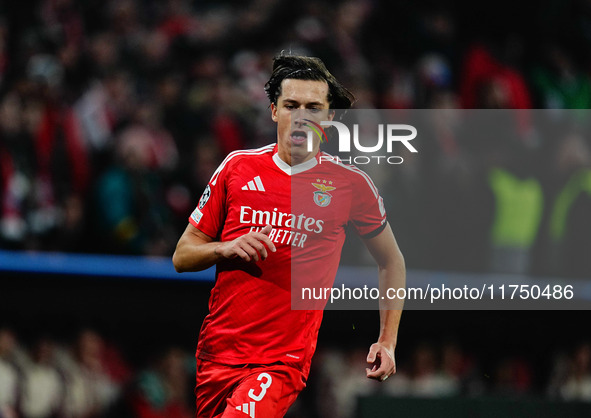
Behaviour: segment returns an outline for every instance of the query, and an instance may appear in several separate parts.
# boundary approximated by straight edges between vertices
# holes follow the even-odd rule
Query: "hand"
[[[394,355],[394,350],[380,343],[374,343],[370,348],[367,358],[367,362],[372,366],[371,369],[366,367],[366,374],[368,378],[380,381],[385,381],[390,376],[396,372],[396,367]]]
[[[276,248],[268,236],[272,229],[272,225],[267,225],[259,232],[251,232],[241,236],[232,241],[225,242],[215,248],[214,252],[224,258],[231,259],[238,257],[247,262],[253,261],[265,260],[268,256],[267,248],[272,252],[276,252]]]

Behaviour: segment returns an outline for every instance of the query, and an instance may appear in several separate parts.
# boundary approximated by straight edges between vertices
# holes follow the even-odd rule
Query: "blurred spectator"
[[[587,343],[577,346],[569,363],[569,371],[559,389],[560,397],[566,400],[574,400],[591,402],[591,345]]]
[[[216,142],[211,137],[204,137],[196,141],[194,149],[192,151],[192,158],[195,163],[192,167],[190,179],[191,183],[191,189],[198,195],[204,190],[211,176],[223,158]]]
[[[384,94],[382,96],[381,107],[388,109],[407,109],[415,107],[416,99],[416,89],[414,76],[410,69],[403,66],[396,66],[391,68],[385,82],[387,83]]]
[[[548,271],[561,276],[580,277],[589,277],[591,273],[591,261],[585,250],[591,245],[590,236],[591,227],[588,214],[591,209],[591,156],[587,142],[580,134],[573,132],[563,137],[558,146],[555,160],[556,174],[560,186],[557,190],[552,203],[549,222],[549,229],[551,241],[550,258],[554,264],[549,266]]]
[[[191,409],[193,405],[189,401],[187,395],[190,391],[188,375],[187,362],[193,357],[178,348],[168,348],[155,362],[153,368],[144,370],[139,374],[134,388],[130,396],[130,401],[135,417],[140,418],[188,418],[192,416]]]
[[[412,396],[425,397],[439,397],[456,395],[460,393],[460,383],[457,376],[445,373],[441,369],[440,361],[437,355],[435,347],[430,344],[424,343],[416,348],[413,354],[412,365],[412,377],[410,387],[410,393]]]
[[[107,373],[104,361],[104,340],[99,334],[91,330],[84,330],[79,334],[71,351],[63,350],[57,353],[57,365],[63,375],[65,387],[65,395],[63,404],[62,413],[65,417],[94,417],[99,416],[116,402],[121,395],[121,389],[120,384],[110,377]]]
[[[165,201],[165,189],[162,176],[170,166],[176,164],[176,149],[166,136],[153,135],[151,131],[141,126],[131,126],[121,133],[116,144],[116,162],[109,167],[98,181],[95,193],[96,204],[93,222],[97,233],[101,238],[100,251],[114,253],[164,255],[171,251],[170,227],[167,223],[169,214]]]
[[[0,416],[7,418],[16,418],[17,401],[18,391],[18,376],[16,368],[11,364],[11,357],[16,345],[16,339],[12,331],[7,328],[0,328]]]
[[[571,372],[571,358],[565,350],[561,350],[555,354],[552,363],[552,368],[549,374],[546,390],[546,394],[551,398],[555,399],[561,397],[560,391],[561,387],[567,380]]]
[[[591,81],[588,75],[578,69],[573,61],[565,50],[556,45],[549,45],[544,50],[545,56],[544,65],[535,69],[532,80],[539,98],[539,102],[542,107],[552,109],[587,109],[591,108]]]
[[[55,344],[51,339],[42,337],[35,344],[26,360],[21,366],[21,386],[19,408],[21,415],[26,418],[49,418],[58,416],[63,405],[65,390],[62,379],[55,365],[54,350],[55,352]]]
[[[367,365],[365,358],[367,354],[362,348],[354,348],[349,350],[341,350],[327,349],[320,353],[320,363],[321,388],[317,393],[320,416],[333,416],[337,418],[348,418],[353,416],[357,396],[374,394],[378,391],[379,383],[375,381],[367,380],[364,372]]]
[[[441,55],[431,53],[425,55],[419,59],[417,67],[418,83],[418,90],[416,107],[421,108],[458,108],[456,104],[442,106],[441,101],[445,98],[445,94],[452,93],[452,89],[453,75],[451,71],[450,63]]]
[[[441,345],[442,367],[442,373],[456,383],[459,387],[459,393],[470,396],[482,395],[485,389],[480,377],[475,363],[475,359],[464,351],[457,343],[452,342],[448,342]]]
[[[35,194],[37,198],[37,209],[32,213],[31,227],[40,238],[47,241],[41,244],[51,249],[51,239],[60,238],[60,229],[70,232],[73,242],[57,242],[62,247],[76,248],[78,243],[75,229],[79,229],[85,217],[85,213],[72,213],[84,209],[83,203],[89,186],[91,166],[79,126],[79,122],[71,108],[61,106],[50,101],[46,101],[41,105],[39,126],[36,133],[37,171],[37,182]],[[64,212],[69,213],[68,223],[64,229]]]
[[[539,182],[533,175],[531,163],[531,158],[524,149],[520,142],[515,142],[498,152],[490,152],[497,157],[495,161],[491,161],[488,176],[489,183],[495,199],[494,221],[491,230],[491,250],[490,271],[503,273],[522,274],[530,274],[532,267],[532,249],[540,227],[544,202],[542,188]]]
[[[502,359],[496,366],[492,391],[494,394],[507,396],[528,395],[532,389],[532,372],[528,363],[525,359],[515,355]]]
[[[76,117],[72,110],[55,101],[49,86],[50,81],[35,83],[25,80],[21,86],[3,97],[0,106],[0,144],[2,207],[2,221],[1,236],[8,246],[35,249],[76,249],[84,216],[82,203],[90,180],[90,166]]]
[[[95,154],[105,150],[108,146],[112,145],[113,137],[116,130],[129,120],[134,103],[129,76],[125,71],[120,70],[108,73],[98,81],[92,82],[88,90],[79,98],[74,107],[81,124],[88,147]]]
[[[35,172],[36,164],[32,139],[23,128],[22,102],[16,93],[11,93],[3,97],[0,106],[0,156],[1,162],[0,169],[2,193],[2,204],[0,234],[4,247],[25,247],[29,231],[28,217],[30,208],[33,204],[34,196],[32,191],[35,178]]]
[[[334,45],[335,50],[337,51],[340,59],[340,66],[339,73],[348,78],[367,78],[371,77],[373,71],[370,64],[361,47],[362,43],[361,37],[363,26],[372,11],[373,3],[365,0],[345,0],[336,6],[335,10],[334,21],[330,27],[332,35],[329,39]]]
[[[480,108],[493,108],[526,109],[531,108],[531,95],[522,74],[516,69],[503,63],[493,55],[492,51],[483,44],[474,44],[467,52],[464,58],[460,91],[462,106],[469,109]],[[493,88],[492,94],[485,95],[491,100],[495,102],[488,102],[483,106],[479,106],[479,97],[486,88]]]

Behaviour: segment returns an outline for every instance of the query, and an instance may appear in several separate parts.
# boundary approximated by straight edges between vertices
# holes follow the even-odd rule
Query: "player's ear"
[[[277,106],[273,103],[271,103],[272,119],[275,123],[276,122],[278,121],[277,112]]]
[[[328,120],[331,121],[332,121],[334,117],[336,112],[334,111],[336,110],[330,109],[328,113]]]

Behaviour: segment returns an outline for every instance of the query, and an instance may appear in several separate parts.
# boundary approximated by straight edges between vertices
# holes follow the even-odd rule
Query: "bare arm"
[[[189,223],[178,242],[172,261],[177,272],[200,271],[210,267],[225,259],[239,258],[247,262],[256,261],[260,259],[265,260],[268,255],[268,250],[275,252],[276,248],[268,236],[272,228],[270,225],[265,226],[260,232],[250,232],[232,241],[222,242],[216,241],[211,237],[205,234]]]
[[[398,330],[404,301],[384,299],[380,301],[380,330],[378,341],[371,346],[367,360],[371,367],[366,369],[367,377],[378,380],[383,381],[396,372],[394,352],[397,342]],[[391,230],[389,223],[384,230],[378,236],[365,240],[365,244],[378,264],[378,273],[380,294],[385,295],[388,288],[398,289],[406,286],[406,273],[404,259]]]

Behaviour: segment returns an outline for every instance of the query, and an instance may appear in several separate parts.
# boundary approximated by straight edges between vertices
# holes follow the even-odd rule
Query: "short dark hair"
[[[281,84],[284,79],[292,79],[320,81],[327,82],[329,89],[327,98],[331,109],[349,109],[355,100],[354,95],[341,84],[328,70],[323,62],[319,58],[313,57],[280,54],[274,58],[272,74],[264,88],[267,95],[271,103],[277,105],[277,100],[281,93]]]

